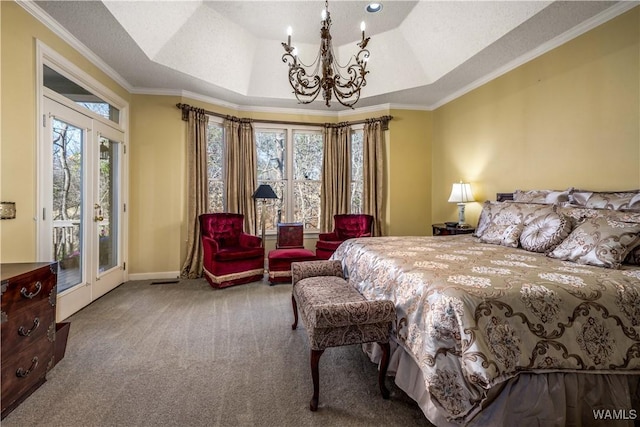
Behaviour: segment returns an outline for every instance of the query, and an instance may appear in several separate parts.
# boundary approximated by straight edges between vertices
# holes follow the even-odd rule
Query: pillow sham
[[[519,239],[524,227],[523,223],[509,224],[511,225],[491,223],[488,227],[480,239],[480,242],[500,245],[508,247],[513,247],[515,248],[519,246]]]
[[[617,221],[606,217],[594,217],[586,220],[571,232],[569,236],[552,251],[548,253],[549,257],[586,264],[610,268],[619,268],[622,262],[630,251],[640,244],[640,224]]]
[[[562,191],[556,190],[529,190],[525,191],[521,190],[516,190],[513,194],[513,202],[519,202],[536,203],[553,204],[569,201],[569,195],[573,188]]]
[[[572,222],[570,218],[554,213],[550,213],[536,218],[530,223],[524,227],[520,237],[520,244],[525,250],[543,253],[553,249],[565,239],[570,234],[572,226]]]
[[[556,209],[557,213],[572,218],[578,222],[582,222],[587,218],[606,217],[616,221],[640,223],[640,212],[627,210],[616,210],[608,209],[590,208],[569,204],[565,204],[560,206]]]
[[[640,190],[630,190],[632,191],[610,192],[573,191],[569,196],[569,201],[573,204],[590,208],[611,209],[616,210],[633,208],[634,209],[640,209],[640,198],[638,198]]]
[[[500,202],[492,202],[486,201],[483,207],[474,236],[481,237],[486,231],[490,224],[505,225],[509,225],[522,223],[526,226],[537,217],[543,215],[554,212],[554,205],[530,203]]]

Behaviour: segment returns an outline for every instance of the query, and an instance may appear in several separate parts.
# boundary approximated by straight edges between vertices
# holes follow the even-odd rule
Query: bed
[[[640,269],[635,248],[640,244],[640,212],[604,208],[566,202],[537,203],[521,199],[514,202],[485,202],[476,234],[432,237],[381,237],[350,239],[341,245],[332,257],[341,260],[351,283],[368,299],[391,299],[396,304],[397,318],[392,331],[394,348],[389,371],[395,373],[395,383],[419,404],[425,415],[436,426],[463,425],[599,425],[604,418],[611,425],[631,425],[640,415]],[[379,357],[373,347],[367,349],[373,361]]]

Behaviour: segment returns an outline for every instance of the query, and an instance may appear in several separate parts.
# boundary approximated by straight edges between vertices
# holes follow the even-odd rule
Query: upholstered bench
[[[313,251],[302,248],[287,248],[283,249],[277,249],[269,251],[268,256],[268,262],[269,280],[270,284],[285,283],[291,283],[291,264],[294,262],[298,262],[315,260],[316,257]]]
[[[311,349],[310,357],[314,392],[310,405],[311,411],[317,411],[319,392],[319,376],[318,367],[320,358],[326,348],[354,344],[377,342],[382,349],[383,355],[380,363],[378,380],[381,393],[386,400],[389,396],[389,392],[385,386],[385,378],[389,360],[389,336],[392,322],[396,318],[394,302],[387,300],[367,300],[352,286],[344,278],[340,261],[330,260],[298,262],[292,263],[292,301],[294,317],[293,329],[297,328],[299,307],[301,313],[301,317],[307,332]]]

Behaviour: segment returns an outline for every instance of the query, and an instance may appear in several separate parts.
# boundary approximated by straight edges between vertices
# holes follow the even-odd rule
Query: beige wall
[[[175,105],[182,100],[178,97],[133,95],[131,106],[129,185],[130,193],[129,224],[129,273],[137,273],[178,271],[180,267],[181,251],[185,245],[181,238],[181,225],[184,221],[185,189],[186,185],[185,158],[185,129],[180,117],[180,112]]]
[[[424,111],[392,110],[393,119],[390,123],[387,144],[387,230],[389,235],[425,235],[430,234],[431,226],[431,175],[430,161],[432,154],[432,112]]]
[[[40,40],[85,71],[125,100],[129,100],[129,94],[83,57],[49,30],[17,4],[9,1],[0,1],[1,19],[0,31],[1,39],[0,92],[1,96],[0,169],[0,198],[4,201],[16,201],[17,218],[0,222],[0,261],[5,262],[27,262],[36,260],[36,226],[34,218],[36,214],[36,150],[37,146],[36,127],[36,39]]]
[[[570,186],[599,190],[640,188],[640,7],[630,11],[434,111],[433,156],[431,160],[433,175],[433,218],[436,222],[456,220],[456,206],[447,202],[452,183],[460,180],[471,181],[477,200],[495,199],[495,192],[508,192],[518,189],[564,189]],[[467,206],[467,222],[475,224],[481,207],[478,202]]]

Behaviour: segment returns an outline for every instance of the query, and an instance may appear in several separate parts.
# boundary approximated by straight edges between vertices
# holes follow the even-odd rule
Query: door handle
[[[95,222],[99,222],[104,220],[103,216],[95,216],[94,219]]]

